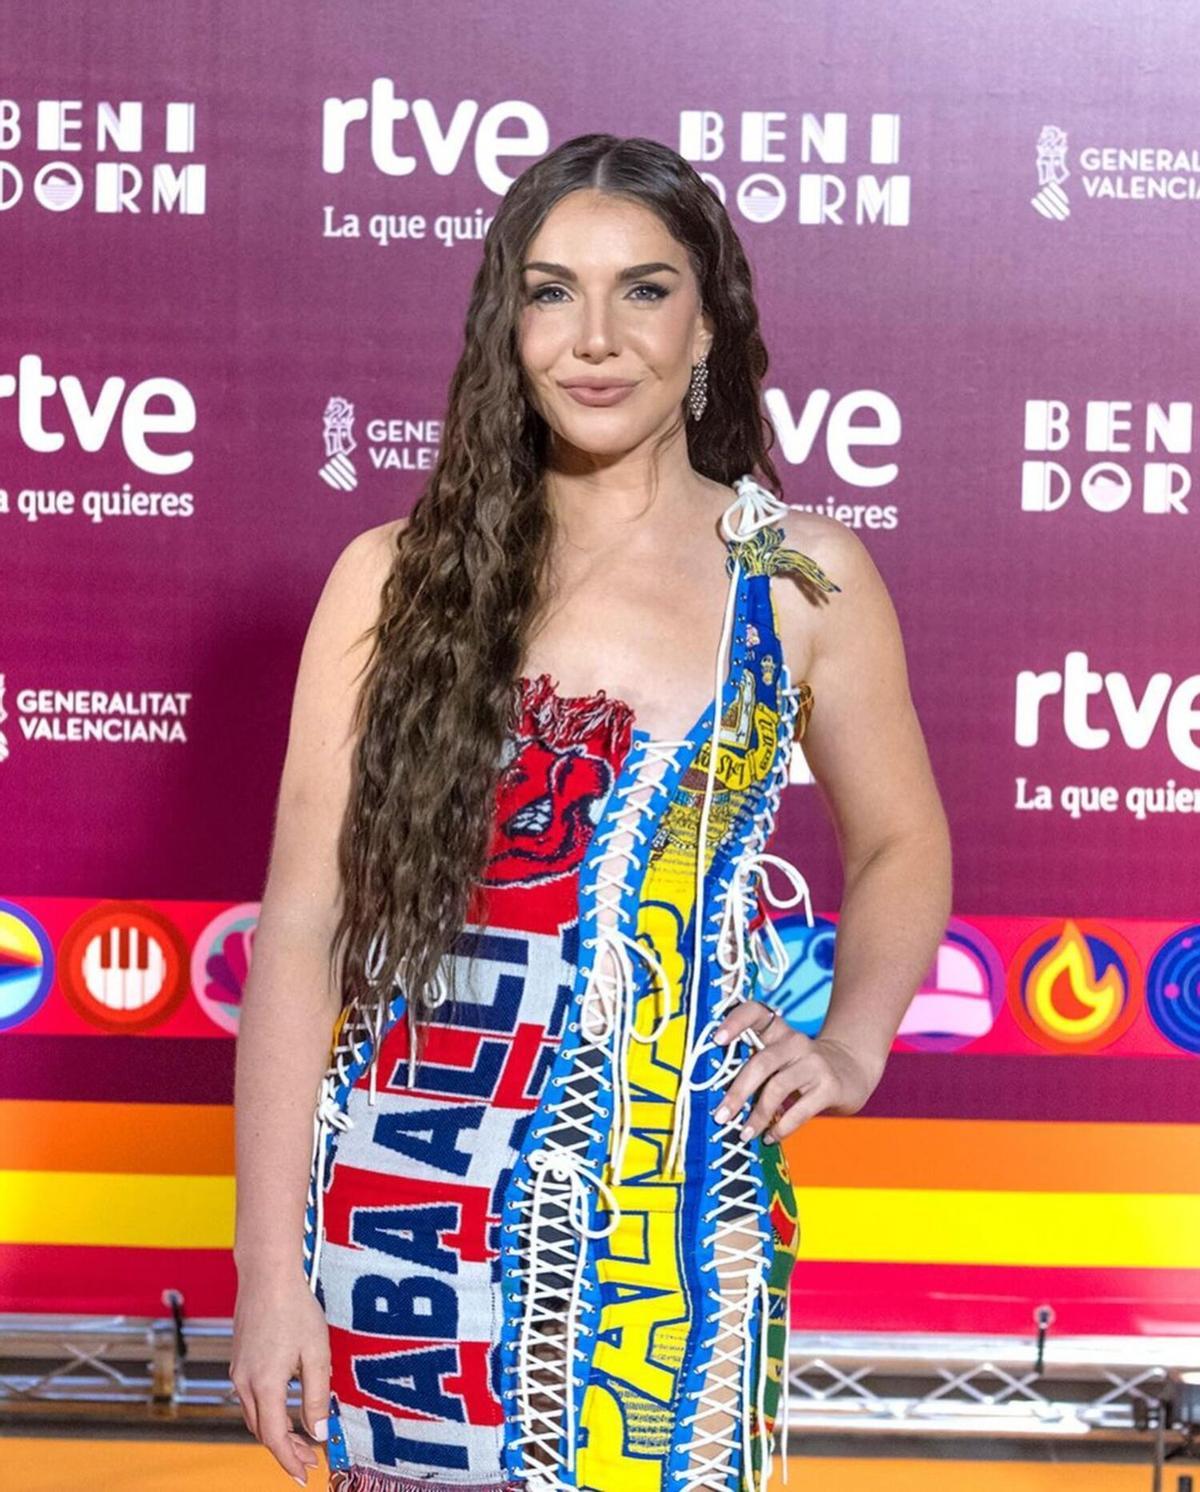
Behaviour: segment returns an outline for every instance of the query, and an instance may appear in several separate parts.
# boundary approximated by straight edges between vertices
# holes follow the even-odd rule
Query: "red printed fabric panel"
[[[361,1470],[371,1487],[401,1487],[414,1477],[424,1486],[503,1485],[504,1424],[500,1401],[501,1261],[498,1235],[501,1201],[529,1121],[540,1101],[567,1017],[578,961],[578,873],[585,851],[631,742],[632,712],[620,701],[597,696],[562,698],[545,675],[522,681],[519,716],[505,747],[493,838],[484,883],[451,958],[453,995],[430,1022],[412,1088],[408,1086],[408,1023],[402,1016],[383,1032],[373,1105],[365,1072],[347,1097],[348,1128],[337,1131],[324,1200],[324,1235],[316,1291],[329,1323],[332,1358],[329,1457],[331,1471]]]

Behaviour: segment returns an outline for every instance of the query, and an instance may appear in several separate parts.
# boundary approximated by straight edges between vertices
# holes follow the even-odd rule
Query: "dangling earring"
[[[687,399],[690,416],[697,421],[703,415],[707,402],[707,353],[705,353],[697,364],[693,366]]]

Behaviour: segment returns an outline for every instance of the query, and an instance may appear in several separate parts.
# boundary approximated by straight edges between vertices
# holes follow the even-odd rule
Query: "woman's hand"
[[[230,1373],[248,1428],[295,1480],[306,1486],[306,1468],[319,1465],[319,1455],[311,1441],[295,1431],[287,1411],[287,1385],[299,1370],[302,1388],[302,1420],[312,1440],[326,1440],[330,1385],[329,1325],[301,1269],[257,1265],[239,1272]]]
[[[861,1110],[877,1083],[880,1073],[870,1071],[865,1061],[841,1042],[821,1037],[809,1038],[760,1001],[749,998],[724,1017],[713,1036],[716,1041],[727,1043],[744,1030],[755,1029],[765,1045],[749,1057],[723,1096],[715,1117],[723,1122],[733,1116],[757,1093],[758,1097],[739,1135],[745,1139],[764,1131],[766,1140],[780,1140],[810,1117],[825,1112],[847,1116]]]

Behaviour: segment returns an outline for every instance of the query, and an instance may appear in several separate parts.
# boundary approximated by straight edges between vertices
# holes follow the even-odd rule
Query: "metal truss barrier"
[[[1142,1441],[1156,1463],[1193,1450],[1200,1415],[1200,1338],[1076,1337],[1030,1338],[908,1334],[793,1334],[789,1340],[788,1429],[799,1438],[807,1432],[937,1436]],[[169,1317],[0,1315],[0,1415],[11,1428],[31,1419],[91,1422],[241,1421],[228,1376],[232,1324],[228,1318],[185,1319],[179,1295],[166,1292]],[[289,1403],[298,1407],[298,1380],[293,1380]]]

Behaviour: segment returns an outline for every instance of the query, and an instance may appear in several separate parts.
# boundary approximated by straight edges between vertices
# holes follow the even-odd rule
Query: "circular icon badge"
[[[0,898],[0,1031],[9,1030],[26,1022],[43,1004],[53,983],[55,968],[53,948],[44,929],[31,914],[14,902]]]
[[[1129,942],[1111,928],[1092,920],[1067,918],[1036,930],[1017,949],[1010,966],[1009,989],[1010,1008],[1018,1025],[1036,1043],[1051,1050],[1080,1052],[1100,1050],[1114,1043],[1133,1023],[1137,1012],[1134,988],[1138,972],[1137,956]]]
[[[772,923],[786,954],[786,971],[776,986],[770,988],[759,979],[755,981],[754,996],[773,1007],[796,1029],[811,1037],[818,1035],[827,1014],[832,984],[835,932],[835,925],[827,919],[818,916],[811,927],[803,913],[792,913],[773,918]]]
[[[994,945],[978,929],[956,917],[951,917],[930,971],[905,1012],[897,1033],[901,1049],[929,1052],[948,1052],[964,1049],[990,1032],[1005,1000],[1004,965]]]
[[[70,928],[60,944],[59,981],[67,1000],[89,1024],[111,1032],[140,1031],[159,1025],[179,1006],[187,991],[188,948],[180,932],[163,915],[142,903],[108,902],[89,909]]]
[[[1154,1025],[1167,1040],[1185,1052],[1200,1055],[1200,925],[1193,924],[1177,931],[1163,942],[1152,957],[1147,974],[1147,1008]]]
[[[217,915],[205,928],[194,944],[191,959],[191,983],[197,1002],[213,1022],[224,1031],[237,1035],[244,988],[250,966],[254,939],[260,908],[260,902],[238,904]]]

